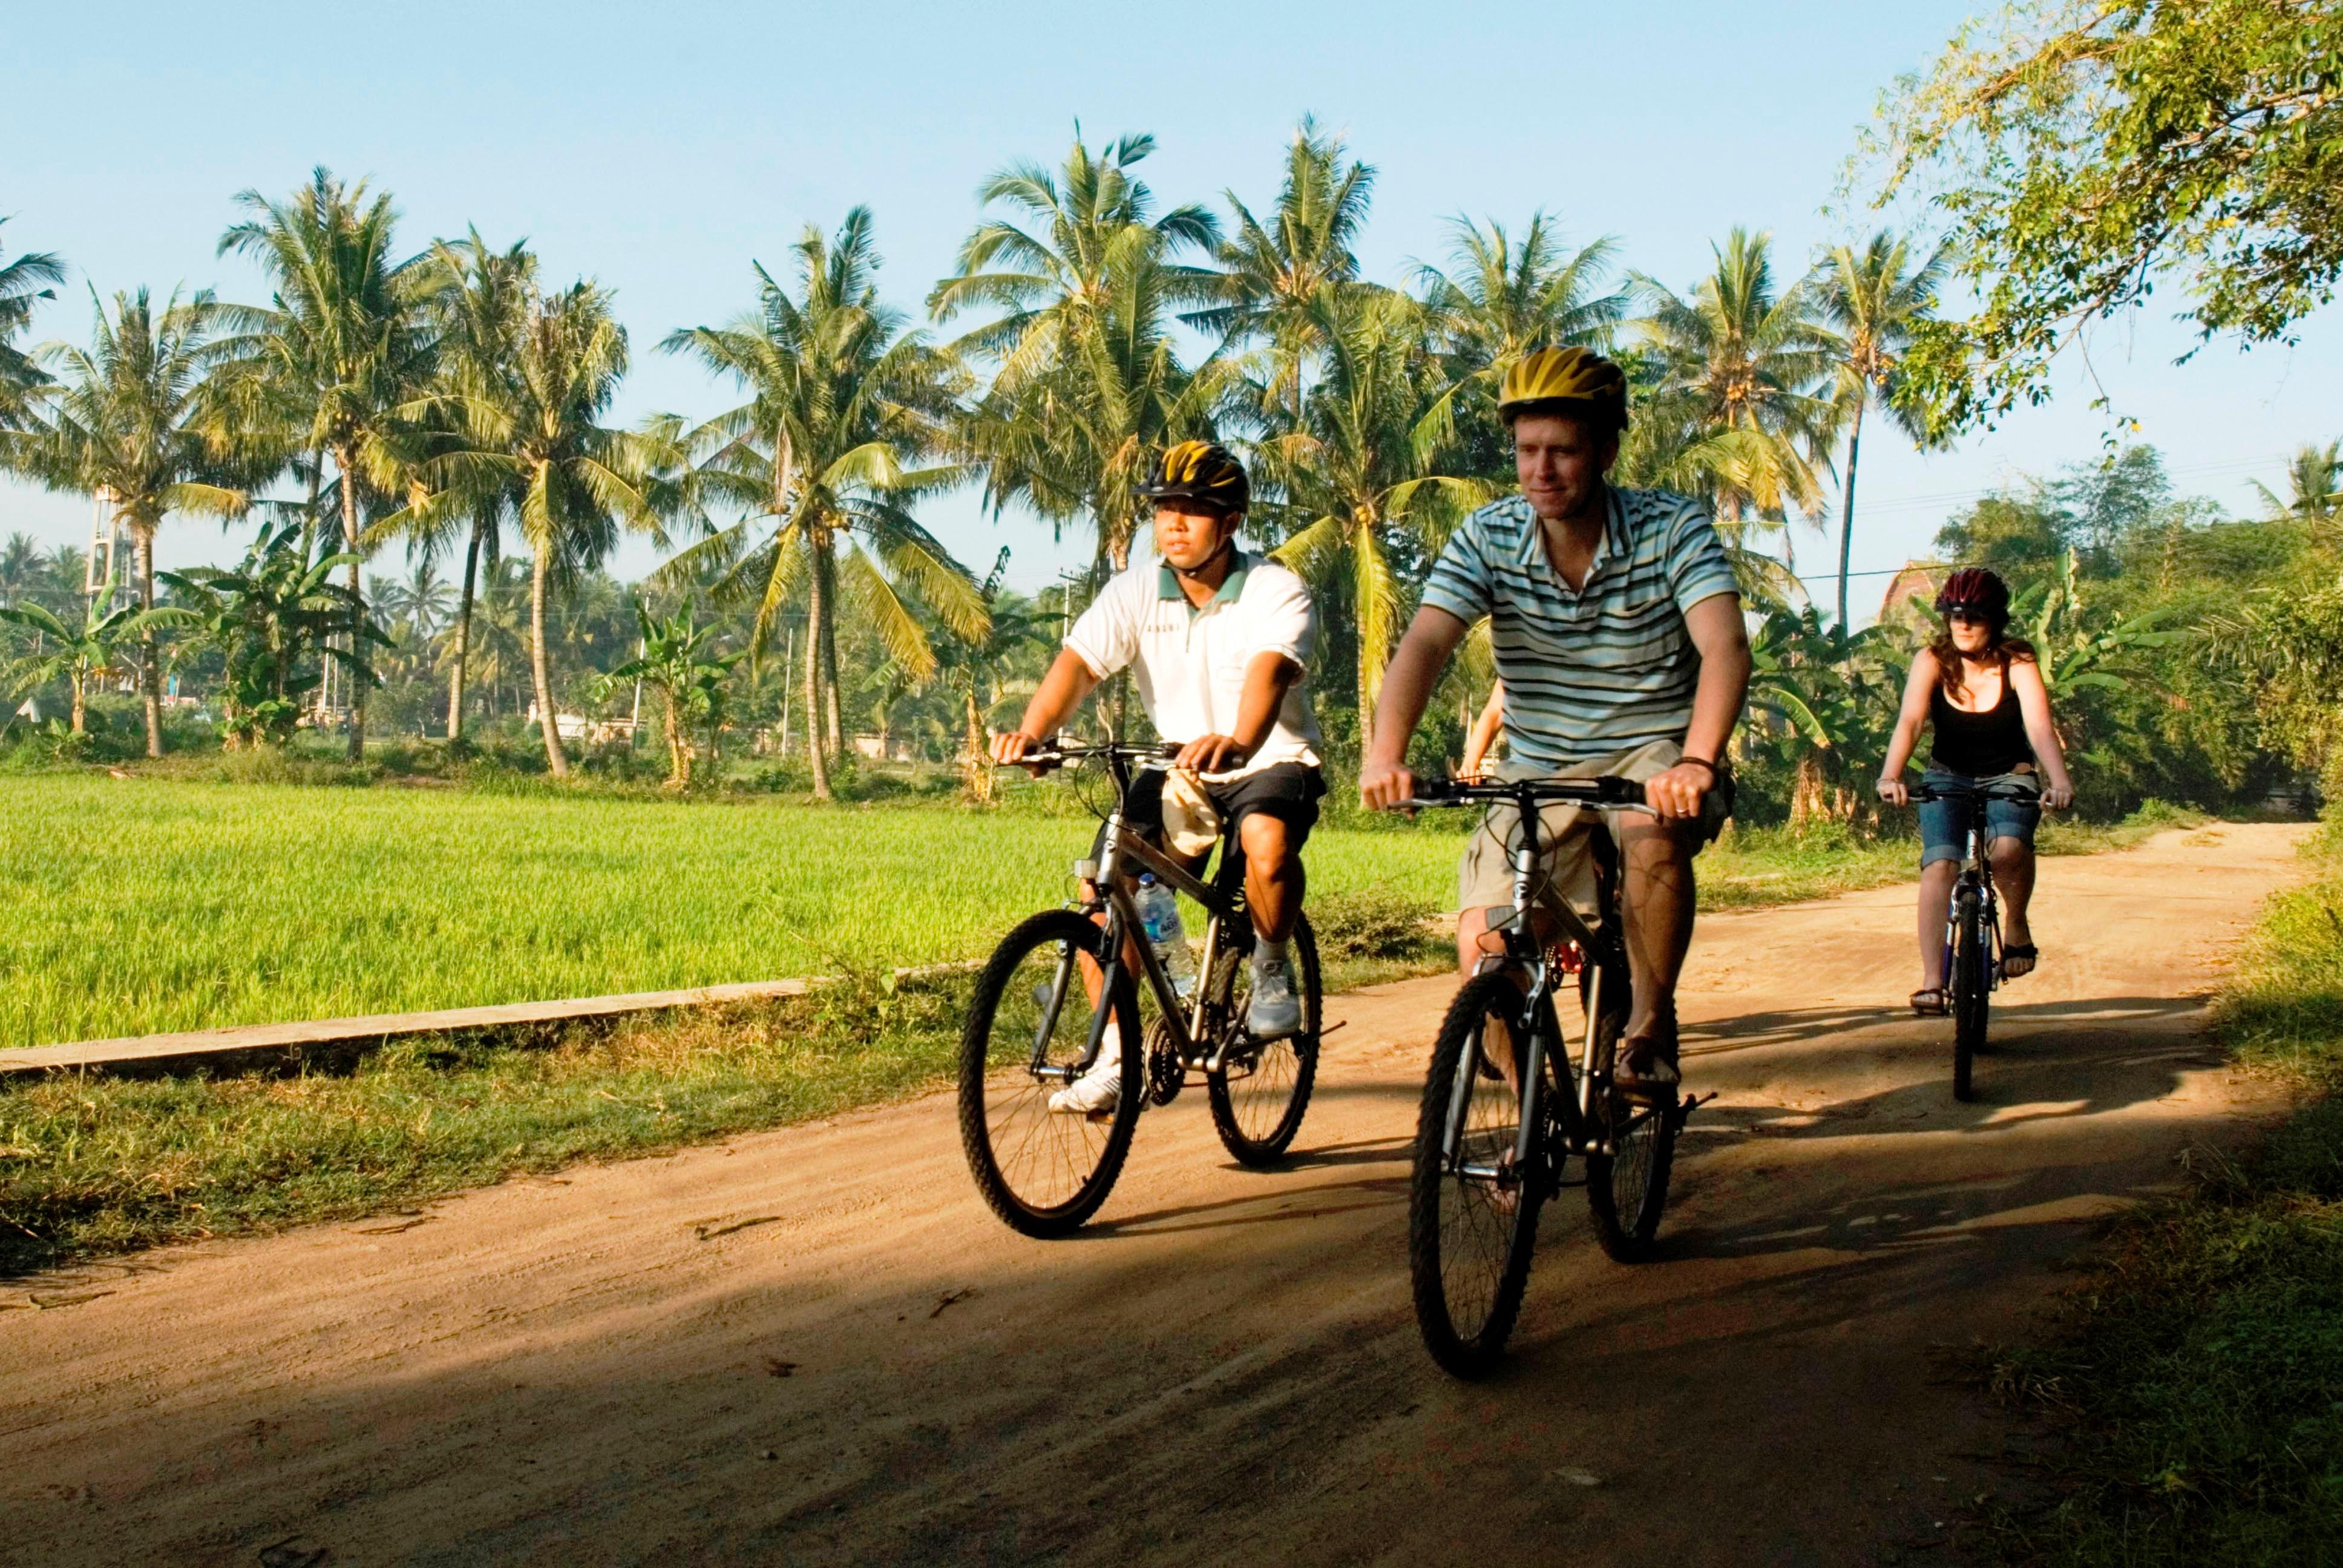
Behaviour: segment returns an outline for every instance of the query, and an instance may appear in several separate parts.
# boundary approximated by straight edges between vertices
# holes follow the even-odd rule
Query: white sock
[[[1275,963],[1282,964],[1288,961],[1288,946],[1284,941],[1272,942],[1266,937],[1256,933],[1256,942],[1252,961],[1257,967]]]

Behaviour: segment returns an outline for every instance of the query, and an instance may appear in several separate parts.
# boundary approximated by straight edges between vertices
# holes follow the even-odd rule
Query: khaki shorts
[[[1554,803],[1541,809],[1539,878],[1533,890],[1534,905],[1548,908],[1565,902],[1591,924],[1598,910],[1598,891],[1591,839],[1596,809],[1573,803]],[[1513,853],[1520,842],[1518,812],[1512,805],[1495,805],[1469,842],[1459,863],[1459,910],[1511,907],[1513,897]],[[1529,779],[1614,776],[1644,781],[1669,769],[1683,759],[1682,748],[1674,742],[1655,741],[1624,752],[1583,760],[1559,769],[1508,760],[1491,765],[1486,770],[1489,777],[1511,782]],[[1702,819],[1704,842],[1721,828],[1723,814],[1712,809],[1722,803],[1721,791],[1712,789]]]

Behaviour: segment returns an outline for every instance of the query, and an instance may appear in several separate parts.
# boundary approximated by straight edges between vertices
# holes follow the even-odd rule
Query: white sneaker
[[[1102,1048],[1101,1060],[1067,1088],[1053,1093],[1048,1101],[1051,1111],[1069,1115],[1098,1116],[1111,1112],[1120,1104],[1120,1061],[1111,1045]]]
[[[1256,1040],[1272,1040],[1290,1036],[1298,1030],[1302,1020],[1300,1002],[1292,982],[1290,964],[1282,959],[1262,960],[1252,960],[1252,988],[1247,1016],[1248,1030]]]

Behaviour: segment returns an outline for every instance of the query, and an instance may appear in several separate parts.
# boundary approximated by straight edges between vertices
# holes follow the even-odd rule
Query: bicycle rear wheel
[[[1523,995],[1510,976],[1499,972],[1469,980],[1451,1005],[1434,1046],[1421,1103],[1411,1188],[1410,1263],[1417,1320],[1427,1349],[1441,1367],[1463,1379],[1483,1376],[1500,1362],[1525,1289],[1541,1206],[1546,1195],[1536,1151],[1524,1167],[1513,1163],[1523,1097],[1493,1065],[1502,1052],[1518,1065],[1528,1054],[1510,1026],[1521,1014]]]
[[[1592,1226],[1605,1253],[1616,1262],[1642,1261],[1649,1256],[1665,1207],[1678,1125],[1674,1093],[1642,1099],[1608,1088],[1591,1100],[1591,1131],[1613,1147],[1612,1154],[1590,1153],[1586,1159],[1586,1189]],[[1624,1022],[1624,1013],[1607,1013],[1598,1022],[1597,1061],[1610,1061]]]
[[[1984,938],[1982,900],[1972,887],[1958,894],[1956,900],[1955,938],[1952,963],[1953,1010],[1955,1020],[1954,1091],[1957,1101],[1967,1101],[1973,1098],[1973,1057],[1983,1046],[1987,1030],[1989,987]]]
[[[1319,960],[1312,930],[1305,916],[1299,919],[1290,944],[1294,984],[1302,1010],[1302,1027],[1292,1036],[1257,1043],[1243,1030],[1251,997],[1251,965],[1246,952],[1232,951],[1222,960],[1226,969],[1220,981],[1221,1027],[1235,1037],[1222,1070],[1207,1074],[1208,1096],[1216,1130],[1230,1154],[1247,1167],[1270,1166],[1283,1157],[1297,1133],[1314,1087],[1322,1002]]]
[[[1140,1064],[1138,1010],[1129,976],[1119,971],[1101,1050],[1120,1059],[1121,1092],[1111,1111],[1083,1115],[1051,1111],[1049,1101],[1069,1081],[1035,1071],[1036,1066],[1063,1070],[1081,1061],[1094,1013],[1077,958],[1103,956],[1105,932],[1081,913],[1061,910],[1038,913],[1012,930],[978,979],[961,1042],[958,1106],[964,1150],[980,1192],[1006,1224],[1026,1235],[1045,1238],[1067,1235],[1089,1219],[1103,1202],[1124,1163],[1145,1090]],[[1058,997],[1056,1016],[1042,1026],[1051,997]]]

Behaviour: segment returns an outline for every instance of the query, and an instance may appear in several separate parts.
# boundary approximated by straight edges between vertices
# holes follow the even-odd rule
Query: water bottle
[[[1134,900],[1147,939],[1179,996],[1186,999],[1194,992],[1196,979],[1193,960],[1190,951],[1175,892],[1150,873],[1141,874]]]

